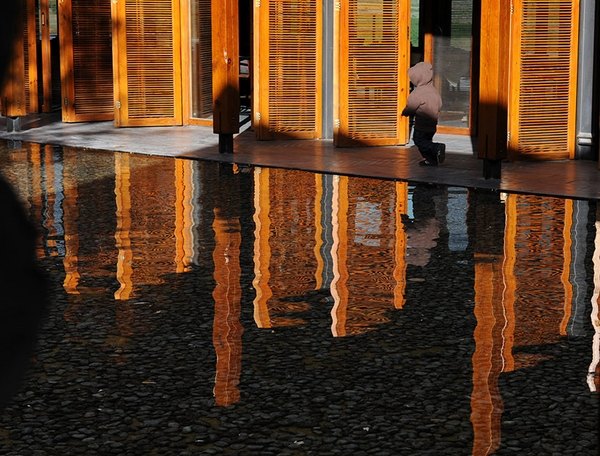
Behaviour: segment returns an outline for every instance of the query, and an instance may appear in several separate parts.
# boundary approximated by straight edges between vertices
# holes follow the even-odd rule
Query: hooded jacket
[[[433,84],[433,69],[431,64],[427,62],[420,62],[408,69],[408,76],[414,88],[408,97],[406,106],[402,112],[402,116],[414,116],[414,129],[427,132],[435,132],[440,112],[442,105],[442,101],[438,91]]]

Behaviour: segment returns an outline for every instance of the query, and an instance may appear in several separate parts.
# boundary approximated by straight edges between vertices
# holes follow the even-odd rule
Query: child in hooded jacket
[[[442,105],[442,100],[440,94],[433,84],[433,69],[431,64],[427,62],[420,62],[408,69],[408,76],[414,88],[407,98],[407,103],[402,112],[403,116],[414,117],[413,134],[413,142],[417,147],[423,159],[419,164],[423,166],[436,166],[445,161],[445,144],[432,142],[436,132],[439,115]]]

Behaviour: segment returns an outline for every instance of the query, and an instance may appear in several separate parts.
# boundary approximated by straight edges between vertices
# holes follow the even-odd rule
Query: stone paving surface
[[[437,135],[437,140],[447,143],[447,161],[439,168],[423,168],[418,166],[420,156],[414,147],[335,148],[331,141],[257,141],[249,123],[244,124],[234,143],[234,154],[219,154],[218,149],[218,137],[212,133],[212,127],[197,126],[167,127],[115,128],[111,122],[75,123],[60,123],[55,116],[30,119],[21,132],[7,132],[0,117],[0,137],[10,141],[24,141],[84,148],[208,160],[340,174],[402,180],[524,193],[587,199],[600,199],[600,172],[597,161],[575,160],[552,162],[502,162],[501,179],[484,179],[483,174],[483,162],[476,158],[476,148],[469,137],[450,135]]]

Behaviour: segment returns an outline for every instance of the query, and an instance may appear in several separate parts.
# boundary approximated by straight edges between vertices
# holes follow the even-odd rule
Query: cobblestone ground
[[[563,200],[519,199],[516,204],[545,207],[545,212],[528,212],[529,230],[516,225],[512,252],[505,249],[505,203],[498,194],[426,185],[406,188],[411,207],[395,219],[394,183],[359,179],[348,182],[347,238],[340,237],[339,212],[333,225],[315,225],[339,233],[323,240],[323,263],[315,262],[314,190],[299,191],[291,182],[315,183],[315,175],[271,170],[269,270],[260,266],[267,256],[258,239],[266,220],[254,206],[258,176],[253,172],[226,173],[215,164],[195,164],[196,184],[204,189],[193,205],[194,224],[185,225],[175,207],[186,207],[184,186],[163,186],[162,179],[172,182],[178,171],[173,160],[132,158],[128,174],[119,172],[117,155],[90,158],[69,169],[68,153],[59,161],[64,164],[62,192],[29,193],[26,206],[43,235],[38,250],[51,287],[51,302],[30,369],[20,389],[0,416],[0,455],[350,455],[598,455],[599,399],[587,375],[593,354],[593,268],[595,205],[587,201],[582,265],[572,264],[580,273],[579,297],[566,315],[561,274],[563,248],[535,250],[546,241],[561,238],[564,229],[542,217],[553,207],[565,207]],[[6,174],[23,195],[29,183],[16,165],[4,163]],[[399,232],[405,233],[406,261],[393,260]],[[177,246],[187,232],[194,233],[193,256]],[[506,288],[511,270],[516,288]],[[135,189],[125,199],[122,188]]]

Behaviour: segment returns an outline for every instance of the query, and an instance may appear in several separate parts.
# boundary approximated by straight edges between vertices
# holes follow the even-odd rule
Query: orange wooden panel
[[[409,36],[410,1],[396,0],[385,2],[378,0],[344,0],[339,11],[339,44],[339,55],[338,70],[339,84],[335,90],[339,91],[337,119],[334,126],[335,144],[339,146],[382,145],[394,145],[408,143],[408,120],[400,115],[408,94]]]
[[[110,0],[61,0],[59,6],[62,112],[62,121],[69,122],[110,120],[114,118],[113,100],[111,18]]]
[[[233,134],[239,132],[239,118],[240,108],[239,85],[238,5],[236,0],[212,0],[211,8],[212,24],[212,85],[213,107],[213,132],[221,134]]]
[[[35,19],[35,3],[28,0],[23,12],[23,16],[15,19],[20,24],[19,29],[23,31],[14,37],[11,60],[5,69],[3,84],[0,88],[1,104],[1,114],[10,117],[16,117],[23,116],[38,109],[37,96],[37,55],[35,47],[36,34]]]
[[[113,66],[115,89],[115,126],[145,126],[182,125],[181,85],[181,44],[179,31],[181,21],[179,0],[112,0],[113,44]]]
[[[255,50],[258,50],[258,57],[255,61],[254,74],[259,76],[255,79],[254,94],[258,104],[254,113],[254,123],[259,139],[289,138],[300,139],[312,139],[321,137],[322,89],[322,2],[317,0],[300,0],[292,2],[288,0],[265,0],[255,3]]]
[[[508,107],[508,82],[507,73],[509,49],[509,43],[505,38],[509,33],[509,20],[510,0],[482,0],[481,9],[480,79],[479,84],[478,130],[478,150],[479,158],[494,160],[506,158],[508,141],[507,135]]]
[[[575,126],[576,102],[579,2],[575,0],[515,0],[514,5],[513,24],[513,43],[511,59],[509,141],[509,153],[514,158],[551,159],[573,158],[575,150]]]

